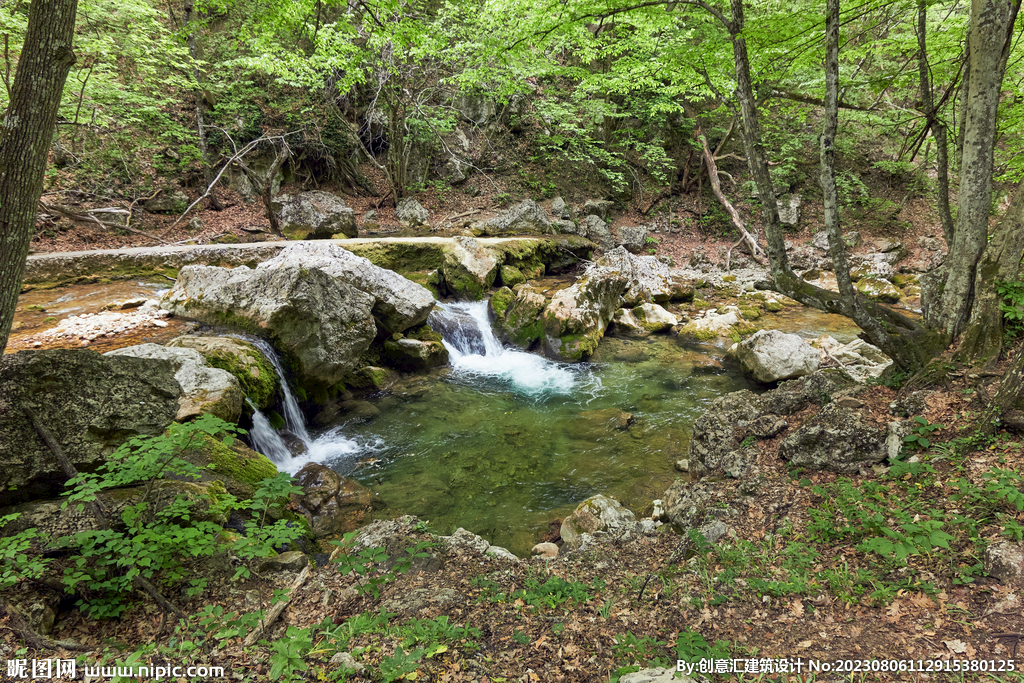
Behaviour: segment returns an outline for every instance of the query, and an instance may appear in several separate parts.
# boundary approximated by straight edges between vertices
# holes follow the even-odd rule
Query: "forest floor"
[[[999,376],[951,366],[946,383],[927,396],[918,415],[931,443],[891,469],[880,467],[849,475],[790,470],[777,454],[778,442],[815,413],[810,409],[789,418],[787,431],[758,445],[762,478],[749,496],[732,480],[717,481],[717,495],[741,513],[726,520],[730,533],[713,546],[668,532],[605,543],[590,551],[516,562],[428,547],[434,558],[403,574],[387,571],[388,563],[371,564],[367,576],[341,572],[361,564],[352,559],[315,568],[261,644],[245,650],[232,626],[238,615],[270,605],[274,591],[289,586],[295,574],[268,574],[231,582],[231,572],[195,567],[211,579],[206,592],[193,598],[175,592],[173,600],[194,618],[174,631],[154,605],[142,598],[118,619],[97,622],[72,609],[60,615],[52,635],[93,648],[87,653],[26,649],[0,617],[0,649],[7,660],[79,659],[79,666],[119,662],[137,651],[144,660],[227,668],[226,680],[344,680],[341,651],[364,669],[349,680],[504,681],[606,681],[649,663],[673,667],[678,659],[731,671],[708,675],[715,681],[1024,680],[1008,668],[1024,669],[1018,642],[1024,632],[1021,586],[1005,585],[985,573],[984,548],[1002,540],[1020,541],[1024,523],[1022,481],[1024,447],[1012,433],[986,434],[978,417]],[[267,239],[262,209],[224,192],[225,211],[199,210],[202,228],[170,227],[173,217],[149,217],[137,227],[167,242],[212,240],[229,233],[241,240]],[[154,245],[153,238],[59,220],[41,229],[31,247],[38,252]],[[716,262],[718,247],[731,245],[733,236],[697,229],[700,221],[685,219],[683,233],[658,232],[658,252],[682,263],[699,246]],[[437,217],[478,209],[481,217],[502,210],[493,196],[455,200],[426,193],[419,199]],[[924,200],[904,201],[904,232],[899,236],[912,251],[917,235],[933,235],[939,230]],[[894,419],[889,406],[899,395],[896,389],[879,385],[859,397],[867,420],[882,426]],[[792,240],[808,240],[821,219],[806,204],[802,230]],[[36,588],[23,582],[5,595],[11,602],[28,604]],[[436,540],[427,527],[416,524],[404,536],[409,545]],[[620,224],[652,223],[635,208],[616,217]],[[784,659],[802,673],[774,674]],[[351,200],[358,215],[371,208],[368,199]],[[811,673],[812,661],[833,667],[831,673]],[[688,210],[696,217],[708,208],[696,200]],[[875,671],[893,660],[904,672]],[[378,209],[379,220],[389,225],[387,209]],[[434,596],[417,606],[409,597]]]

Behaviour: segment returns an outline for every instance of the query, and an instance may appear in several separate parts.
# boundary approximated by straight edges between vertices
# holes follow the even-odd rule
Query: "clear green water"
[[[408,380],[374,401],[383,413],[369,424],[345,424],[343,432],[363,447],[329,464],[337,470],[373,488],[389,505],[388,515],[399,512],[417,515],[445,534],[461,526],[519,554],[525,554],[547,531],[550,520],[570,514],[578,503],[597,492],[612,496],[636,511],[663,493],[676,475],[674,462],[685,456],[691,423],[715,397],[751,385],[735,371],[723,369],[720,357],[706,355],[711,349],[685,349],[667,337],[646,341],[604,340],[596,362],[575,366],[554,366],[551,371],[570,373],[574,382],[568,391],[523,392],[507,380],[469,375],[452,370]],[[624,412],[632,414],[632,422],[623,430]]]

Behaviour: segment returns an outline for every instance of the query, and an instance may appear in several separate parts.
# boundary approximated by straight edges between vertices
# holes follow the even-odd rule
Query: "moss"
[[[352,252],[369,260],[375,265],[404,274],[419,271],[429,271],[439,269],[443,264],[443,253],[442,244],[438,243],[394,242],[367,242],[363,243],[345,244],[345,248]]]
[[[723,282],[735,282],[738,278],[734,275],[726,275],[721,278]]]
[[[502,284],[507,287],[513,287],[526,281],[526,278],[520,269],[513,266],[505,265],[500,268],[500,275]]]
[[[761,312],[760,308],[756,307],[740,307],[739,312],[743,319],[748,320],[758,320],[761,316]]]
[[[705,309],[711,307],[711,303],[705,299],[694,296],[692,300],[692,304],[697,308],[701,309]]]
[[[504,318],[508,307],[515,301],[515,295],[509,287],[505,286],[495,292],[492,296],[490,302],[491,308],[495,316],[499,318]]]
[[[275,370],[269,361],[256,349],[247,343],[250,352],[242,356],[221,351],[205,352],[204,356],[211,366],[224,370],[236,377],[246,395],[251,399],[261,408],[268,407],[279,384],[279,379]]]
[[[221,482],[227,491],[240,498],[251,498],[257,484],[265,479],[277,476],[278,471],[274,464],[263,455],[249,448],[236,439],[232,446],[227,446],[220,440],[204,434],[200,443],[197,447],[179,454],[183,459],[211,473],[211,478]]]
[[[771,312],[778,312],[784,310],[784,305],[780,302],[772,300],[764,302],[764,306],[765,310]]]
[[[276,430],[284,428],[286,424],[284,417],[277,411],[272,411],[268,417],[272,427]]]
[[[404,334],[408,338],[426,342],[442,342],[443,338],[441,334],[433,330],[427,323],[406,330]]]

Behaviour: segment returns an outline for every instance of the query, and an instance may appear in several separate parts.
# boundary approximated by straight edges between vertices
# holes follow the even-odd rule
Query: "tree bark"
[[[762,206],[766,241],[766,250],[773,279],[778,280],[796,279],[787,260],[776,200],[776,195],[770,173],[761,135],[756,103],[751,82],[748,51],[743,33],[744,23],[744,11],[743,0],[730,0],[731,21],[726,22],[733,46],[737,85],[736,93],[740,106],[743,123],[743,143],[748,162]]]
[[[927,117],[926,127],[930,128],[935,139],[937,150],[937,206],[947,246],[953,243],[954,226],[949,201],[948,156],[947,131],[934,102],[927,53],[926,31],[927,27],[927,0],[918,0],[918,28],[917,33],[919,49],[918,58],[922,108]]]
[[[974,285],[975,299],[970,322],[963,335],[956,353],[957,361],[968,362],[984,359],[991,364],[999,359],[1003,341],[1003,316],[1000,306],[1001,301],[996,289],[996,282],[1016,280],[1019,276],[1021,260],[1024,256],[1024,183],[1017,190],[1009,208],[1001,219],[991,240],[986,248],[978,265]]]
[[[1015,13],[1014,3],[1009,0],[973,0],[971,13],[969,78],[967,82],[966,117],[962,123],[964,134],[960,171],[959,210],[951,246],[939,287],[929,289],[924,301],[924,316],[927,323],[944,334],[948,346],[963,332],[969,320],[975,296],[974,286],[977,266],[987,241],[989,213],[991,209],[993,156],[996,133],[996,118],[1003,75],[1003,53]]]
[[[75,58],[72,46],[78,0],[34,0],[31,5],[25,40],[0,137],[0,354],[7,345],[24,272],[25,263],[37,216],[38,201],[42,193],[44,173],[65,81]]]

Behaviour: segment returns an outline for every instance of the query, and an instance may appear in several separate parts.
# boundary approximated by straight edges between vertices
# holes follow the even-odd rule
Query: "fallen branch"
[[[246,637],[243,642],[243,647],[249,647],[255,644],[266,630],[275,622],[290,601],[292,595],[306,580],[310,573],[310,566],[307,565],[288,589],[288,597],[276,603],[270,610],[257,628]]]
[[[123,230],[149,238],[166,245],[167,241],[148,233],[125,225],[100,220],[95,214],[132,215],[129,210],[112,207],[108,208],[94,209],[79,212],[57,205],[53,205],[40,201],[40,206],[44,211],[56,213],[74,221],[95,223],[102,228],[110,228]]]
[[[6,615],[8,619],[8,627],[31,648],[56,651],[61,649],[82,652],[95,650],[95,647],[85,646],[69,641],[55,641],[36,632],[25,619],[18,609],[11,604],[4,598],[0,597],[0,616]]]

